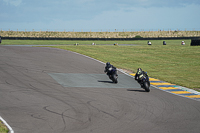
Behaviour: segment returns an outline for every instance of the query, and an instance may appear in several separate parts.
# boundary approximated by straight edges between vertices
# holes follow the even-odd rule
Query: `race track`
[[[100,133],[186,133],[190,132],[195,133],[200,132],[200,102],[195,100],[190,99],[171,94],[161,90],[151,87],[151,91],[148,93],[141,89],[138,83],[131,77],[119,72],[119,84],[113,84],[108,78],[104,72],[105,65],[100,62],[72,52],[58,49],[37,47],[32,47],[0,46],[0,116],[5,119],[12,128],[15,133]]]

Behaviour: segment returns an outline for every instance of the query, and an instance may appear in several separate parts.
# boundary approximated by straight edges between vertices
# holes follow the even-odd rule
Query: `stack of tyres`
[[[200,46],[200,38],[195,38],[197,39],[192,39],[191,42],[191,46]]]

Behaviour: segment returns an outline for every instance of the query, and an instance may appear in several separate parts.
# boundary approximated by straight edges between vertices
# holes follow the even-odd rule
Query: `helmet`
[[[138,74],[142,73],[142,69],[140,68],[138,68],[137,71]]]
[[[110,64],[110,62],[108,62],[107,61],[106,66],[109,66]]]

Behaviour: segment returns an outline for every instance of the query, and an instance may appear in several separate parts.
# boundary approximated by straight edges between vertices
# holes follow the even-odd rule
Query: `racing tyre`
[[[143,86],[146,92],[150,92],[149,86],[147,82],[143,82],[145,83],[143,85],[145,86]]]
[[[117,78],[118,77],[114,74],[111,76],[113,77],[113,81],[114,83],[118,83]]]

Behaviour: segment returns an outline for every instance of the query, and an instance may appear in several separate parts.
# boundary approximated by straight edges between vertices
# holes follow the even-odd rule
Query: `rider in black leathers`
[[[111,71],[112,69],[116,69],[116,67],[115,67],[108,62],[107,61],[104,72],[107,73],[107,74],[110,78],[112,74]],[[117,73],[116,74],[118,77]]]

